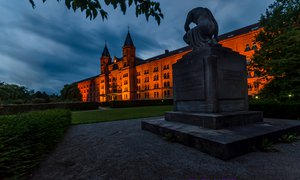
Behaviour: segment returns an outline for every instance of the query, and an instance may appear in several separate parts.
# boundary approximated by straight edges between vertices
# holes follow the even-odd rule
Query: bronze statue
[[[201,7],[200,7],[192,9],[189,13],[188,13],[184,28],[185,28],[186,33],[183,38],[186,43],[193,47],[193,49],[201,48],[202,47],[207,46],[210,44],[217,44],[218,30],[218,25],[214,17],[209,9]],[[191,23],[195,23],[196,25],[194,28],[190,29],[190,27],[189,27]]]

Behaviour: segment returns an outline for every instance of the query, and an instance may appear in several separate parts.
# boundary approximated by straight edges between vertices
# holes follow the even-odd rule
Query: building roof
[[[144,64],[146,61],[144,59],[137,57],[134,59],[136,60],[135,63],[136,66],[142,64]]]
[[[110,55],[109,51],[107,47],[107,45],[105,42],[105,46],[102,53],[102,58],[103,56],[110,57]]]
[[[259,23],[255,23],[255,24],[250,25],[236,30],[223,34],[218,37],[219,40],[223,40],[239,35],[247,33],[251,31],[259,29],[260,27]]]
[[[99,77],[100,74],[98,74],[98,75],[87,78],[73,83],[73,84],[82,82],[94,79],[98,77]]]
[[[128,31],[124,44],[124,46],[134,46],[131,36],[129,31]]]
[[[192,48],[191,46],[187,46],[182,48],[181,48],[171,51],[165,50],[167,51],[163,54],[161,54],[157,56],[155,56],[145,60],[145,62],[148,62],[161,59],[167,57],[183,52],[193,49]]]

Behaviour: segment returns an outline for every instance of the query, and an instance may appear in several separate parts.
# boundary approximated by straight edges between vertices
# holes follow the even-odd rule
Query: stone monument
[[[180,142],[186,145],[198,148],[202,151],[225,160],[232,158],[248,151],[250,147],[256,144],[263,136],[270,137],[277,137],[279,130],[285,130],[294,126],[285,122],[274,121],[268,122],[263,122],[263,113],[258,111],[248,111],[248,104],[247,73],[245,56],[239,54],[228,48],[223,47],[217,43],[218,31],[218,24],[209,9],[200,7],[192,10],[188,13],[185,25],[186,33],[182,39],[194,49],[173,65],[173,94],[174,110],[171,112],[166,112],[163,120],[142,121],[142,128],[161,135],[172,134]],[[194,28],[190,29],[189,25],[193,22],[197,25]],[[297,131],[300,131],[300,124],[298,122]]]
[[[218,25],[210,10],[206,8],[199,7],[192,10],[188,13],[185,25],[186,33],[183,38],[185,42],[192,46],[193,50],[173,65],[173,75],[174,111],[166,113],[165,119],[168,121],[177,121],[202,126],[206,128],[218,129],[231,126],[242,125],[259,122],[263,121],[263,116],[261,112],[248,112],[248,105],[247,72],[246,65],[246,61],[245,57],[227,48],[225,48],[217,44],[218,30]],[[197,25],[192,29],[188,28],[191,22]]]

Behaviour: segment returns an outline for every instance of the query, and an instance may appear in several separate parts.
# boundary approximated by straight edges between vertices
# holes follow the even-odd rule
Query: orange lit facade
[[[122,58],[111,58],[109,51],[106,45],[105,46],[100,61],[100,74],[96,76],[77,82],[78,87],[82,95],[82,101],[93,101],[104,102],[118,100],[135,100],[158,99],[172,99],[173,95],[172,87],[173,87],[172,65],[182,58],[183,55],[191,51],[191,47],[186,47],[171,51],[166,50],[165,53],[145,60],[136,57],[136,50],[130,34],[128,31],[122,50]],[[220,44],[246,56],[247,61],[248,63],[258,45],[254,43],[255,36],[259,33],[260,29],[258,24],[254,24],[219,36]],[[263,87],[266,82],[262,79],[255,76],[254,72],[248,72],[248,95],[256,95]]]

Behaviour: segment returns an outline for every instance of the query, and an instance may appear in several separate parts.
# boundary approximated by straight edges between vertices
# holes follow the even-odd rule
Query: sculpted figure
[[[193,47],[193,49],[201,48],[210,44],[217,44],[218,30],[218,25],[214,17],[209,9],[201,7],[200,7],[192,9],[189,13],[188,13],[186,21],[184,26],[186,33],[183,38],[186,43]],[[190,29],[190,27],[189,27],[191,23],[195,23],[196,25],[194,28]]]

